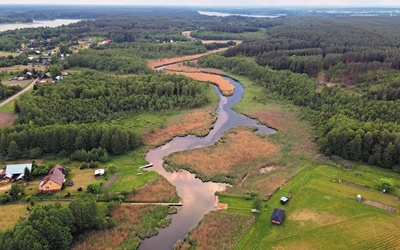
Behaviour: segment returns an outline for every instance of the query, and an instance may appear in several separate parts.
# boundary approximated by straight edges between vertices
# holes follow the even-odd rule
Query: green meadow
[[[319,165],[303,170],[273,195],[265,204],[255,223],[241,238],[235,248],[240,249],[270,249],[274,248],[291,249],[400,249],[400,217],[398,213],[399,205],[399,198],[395,196],[397,192],[396,188],[400,183],[399,175],[392,172],[387,172],[383,170],[366,166],[358,166],[350,170],[346,170],[334,166],[324,165]],[[381,177],[389,178],[393,181],[395,186],[394,195],[385,194],[377,190],[377,182]],[[395,213],[379,209],[355,200],[357,194],[361,194],[363,198],[397,208]],[[227,213],[244,213],[235,207],[245,205],[247,210],[250,203],[243,200],[237,201],[233,198],[223,198],[220,202],[227,202],[232,209],[227,209]],[[285,209],[285,217],[282,225],[272,225],[270,219],[274,208]],[[280,197],[291,195],[291,199],[284,205],[280,204]],[[344,185],[345,181],[361,186],[352,186]],[[362,176],[354,174],[362,172]]]

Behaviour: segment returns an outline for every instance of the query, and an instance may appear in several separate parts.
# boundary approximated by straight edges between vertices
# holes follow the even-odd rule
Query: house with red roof
[[[65,178],[64,169],[63,167],[59,165],[55,165],[49,172],[42,180],[39,184],[39,191],[44,192],[53,192],[61,190],[62,187],[66,180]]]

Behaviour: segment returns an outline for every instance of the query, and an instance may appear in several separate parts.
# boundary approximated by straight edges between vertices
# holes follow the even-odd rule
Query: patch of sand
[[[18,117],[18,115],[17,115],[12,112],[0,112],[0,127],[9,126],[11,126],[15,123],[14,122]]]

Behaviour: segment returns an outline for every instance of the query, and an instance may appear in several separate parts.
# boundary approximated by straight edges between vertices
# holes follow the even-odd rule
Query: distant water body
[[[241,16],[246,17],[263,18],[277,18],[281,17],[286,16],[286,14],[270,15],[259,15],[241,14],[236,14],[217,12],[212,12],[202,11],[198,11],[198,13],[202,15],[213,16],[225,17],[230,16]]]
[[[8,24],[10,23],[4,24],[0,24],[0,32],[10,30],[25,28],[29,28],[48,27],[57,27],[63,25],[67,25],[73,23],[75,23],[81,21],[80,19],[57,19],[53,20],[41,20],[35,21],[35,20],[31,23],[18,23]]]

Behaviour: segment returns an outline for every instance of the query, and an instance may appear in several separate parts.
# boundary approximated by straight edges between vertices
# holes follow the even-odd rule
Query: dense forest
[[[94,155],[92,160],[104,162],[111,155],[120,155],[136,149],[142,145],[142,139],[139,134],[124,127],[116,125],[98,124],[82,124],[78,125],[74,124],[60,125],[37,126],[31,125],[18,125],[10,127],[5,127],[0,129],[0,155],[8,159],[35,158],[50,154],[57,154],[61,156],[69,156],[76,151],[85,151],[83,154],[87,156]],[[100,150],[90,151],[94,149]]]
[[[325,81],[340,82],[350,84],[377,80],[377,72],[400,68],[400,57],[398,51],[400,45],[398,25],[400,21],[398,18],[368,17],[343,17],[339,18],[313,17],[295,17],[285,19],[284,27],[276,26],[271,28],[266,31],[267,38],[259,39],[246,42],[229,50],[225,56],[245,55],[255,57],[258,64],[263,66],[267,65],[277,70],[283,70],[288,69],[296,73],[305,73],[311,77],[317,77],[320,72],[325,71]]]
[[[172,109],[193,108],[201,106],[209,102],[208,91],[208,86],[181,75],[152,74],[129,77],[115,77],[93,71],[84,71],[84,72],[65,79],[60,84],[44,85],[39,85],[33,94],[16,102],[15,107],[19,117],[16,123],[23,124],[33,123],[40,126],[52,124],[89,123],[111,120],[119,117],[127,112],[131,114],[140,112],[157,111]]]
[[[261,66],[252,60],[247,58],[227,57],[216,55],[210,55],[198,61],[203,66],[217,68],[248,76],[257,83],[264,87],[266,91],[276,96],[293,101],[294,104],[308,108],[308,116],[317,128],[317,141],[321,151],[328,155],[334,154],[347,159],[365,162],[387,168],[393,168],[396,172],[400,170],[400,126],[400,101],[392,96],[391,100],[376,98],[378,93],[393,92],[393,85],[385,87],[364,96],[354,95],[334,87],[325,87],[321,93],[316,92],[316,83],[303,74],[299,74],[284,70],[278,71],[265,66]]]

